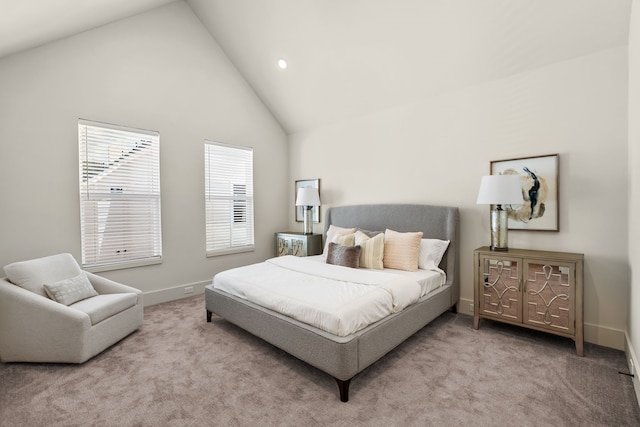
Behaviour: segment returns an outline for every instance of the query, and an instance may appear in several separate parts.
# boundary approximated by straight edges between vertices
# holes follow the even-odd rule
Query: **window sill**
[[[248,245],[250,246],[245,246],[237,248],[231,248],[212,251],[207,251],[206,256],[209,257],[215,257],[217,256],[233,254],[247,252],[251,252],[255,250],[255,245]]]
[[[162,257],[158,258],[148,259],[142,260],[138,260],[123,262],[107,264],[93,265],[83,265],[82,268],[87,271],[94,273],[109,271],[119,270],[144,266],[162,264]]]

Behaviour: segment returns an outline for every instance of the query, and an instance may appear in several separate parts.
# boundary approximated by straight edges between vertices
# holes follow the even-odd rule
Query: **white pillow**
[[[330,225],[327,232],[323,254],[326,258],[328,251],[328,243],[333,241],[334,237],[337,235],[341,235],[355,233],[356,229],[354,228],[344,228],[332,225]]]
[[[419,269],[433,270],[437,269],[441,261],[444,254],[448,247],[450,242],[449,240],[429,239],[422,239],[420,243],[420,248],[419,252],[418,265]]]
[[[366,233],[358,230],[355,234],[355,245],[361,246],[360,259],[360,268],[383,269],[384,245],[384,233],[377,234],[373,237],[369,237]]]
[[[52,284],[44,284],[44,290],[51,299],[67,306],[81,300],[89,298],[98,295],[83,271],[80,275],[59,281]]]

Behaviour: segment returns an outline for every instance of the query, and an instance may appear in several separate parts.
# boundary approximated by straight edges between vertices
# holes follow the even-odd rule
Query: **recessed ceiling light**
[[[285,59],[279,59],[278,61],[278,65],[280,69],[286,69],[288,65]]]

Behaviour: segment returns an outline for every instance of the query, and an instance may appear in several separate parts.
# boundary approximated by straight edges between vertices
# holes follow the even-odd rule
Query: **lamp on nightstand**
[[[492,205],[490,218],[491,232],[491,244],[490,249],[494,251],[508,251],[508,220],[507,211],[501,207],[505,204],[523,204],[522,189],[519,176],[508,174],[506,175],[491,175],[482,177],[477,199],[477,204],[487,204]]]
[[[296,201],[296,206],[302,206],[304,215],[304,234],[313,234],[312,210],[314,206],[320,206],[320,201],[318,189],[313,187],[304,187],[298,189]]]

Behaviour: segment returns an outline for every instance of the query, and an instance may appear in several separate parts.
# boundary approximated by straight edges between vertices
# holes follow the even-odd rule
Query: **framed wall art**
[[[500,174],[514,174],[520,176],[523,200],[521,205],[504,205],[508,212],[508,229],[513,230],[544,231],[559,231],[559,154],[554,154],[540,156],[510,159],[490,162],[490,171],[491,175]]]
[[[309,187],[313,187],[317,189],[320,196],[320,179],[307,179],[303,180],[295,180],[294,199],[295,202],[297,195],[299,188]],[[295,216],[296,222],[304,222],[304,214],[302,206],[295,206]],[[312,209],[312,216],[311,216],[313,223],[320,223],[320,206],[314,206]]]

